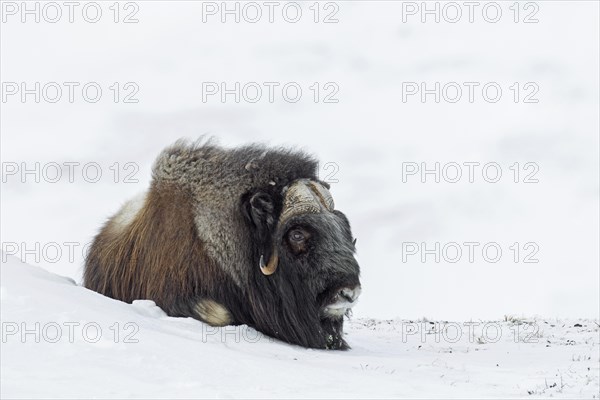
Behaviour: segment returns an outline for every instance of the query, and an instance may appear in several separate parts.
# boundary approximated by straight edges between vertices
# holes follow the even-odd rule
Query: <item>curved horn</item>
[[[325,211],[334,211],[334,206],[333,199],[329,191],[323,186],[320,183],[306,179],[301,179],[292,184],[289,188],[286,189],[284,200],[283,209],[279,222],[280,224],[295,215],[302,214],[316,214]]]
[[[264,257],[261,253],[259,264],[261,271],[264,275],[271,275],[277,270],[278,264],[278,257],[276,253],[274,253],[271,257],[267,265],[265,265],[264,261]]]
[[[321,184],[313,181],[309,181],[309,184],[312,190],[317,196],[324,207],[329,211],[333,211],[335,208],[333,199],[331,194],[328,189]]]

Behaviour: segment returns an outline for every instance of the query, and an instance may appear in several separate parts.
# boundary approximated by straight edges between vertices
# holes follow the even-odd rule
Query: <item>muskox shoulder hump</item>
[[[155,181],[168,181],[197,188],[217,185],[229,188],[233,187],[242,190],[246,190],[251,187],[259,187],[277,184],[284,184],[301,178],[316,179],[318,163],[313,157],[302,151],[275,147],[271,148],[261,144],[257,144],[231,149],[224,148],[215,144],[213,140],[202,140],[194,142],[180,140],[164,150],[155,161],[153,168],[153,177]]]

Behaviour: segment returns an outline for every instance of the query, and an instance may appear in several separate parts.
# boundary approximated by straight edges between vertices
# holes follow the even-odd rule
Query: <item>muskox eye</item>
[[[297,229],[293,229],[295,230],[290,231],[289,235],[289,239],[294,242],[301,242],[305,240],[306,239],[306,235],[305,234],[302,230]]]
[[[310,232],[300,227],[295,227],[290,230],[287,235],[287,241],[291,250],[294,254],[299,255],[308,251],[309,247],[309,240],[311,236]]]

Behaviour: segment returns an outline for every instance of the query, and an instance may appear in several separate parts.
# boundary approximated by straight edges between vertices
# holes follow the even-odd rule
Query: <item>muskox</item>
[[[349,347],[343,337],[344,317],[356,302],[360,293],[359,266],[355,258],[355,244],[348,219],[335,206],[327,183],[318,180],[317,161],[303,152],[254,145],[233,149],[225,149],[209,141],[192,143],[181,141],[163,151],[153,165],[151,186],[147,192],[128,202],[106,223],[95,238],[87,256],[84,275],[84,286],[114,299],[129,302],[138,299],[151,299],[170,316],[195,318],[214,326],[247,324],[266,334],[286,342],[312,348],[345,349]]]

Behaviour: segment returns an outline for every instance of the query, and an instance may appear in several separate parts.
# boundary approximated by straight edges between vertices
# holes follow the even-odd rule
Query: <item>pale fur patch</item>
[[[111,227],[111,233],[118,234],[124,230],[134,219],[139,212],[144,206],[147,194],[146,192],[142,192],[137,195],[133,198],[126,202],[112,219],[110,229]]]
[[[229,311],[222,305],[212,300],[202,300],[196,305],[194,309],[198,315],[202,318],[202,320],[213,326],[225,326],[231,324],[233,320]]]

